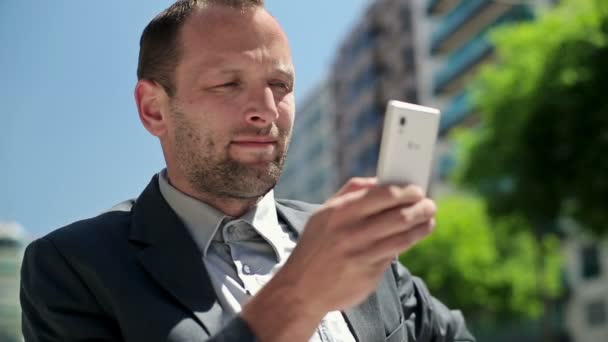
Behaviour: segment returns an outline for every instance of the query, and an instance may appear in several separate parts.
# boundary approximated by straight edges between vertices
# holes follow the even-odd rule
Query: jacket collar
[[[210,337],[220,331],[222,326],[222,311],[216,296],[210,279],[202,260],[202,255],[182,223],[166,202],[160,193],[156,174],[132,207],[132,228],[130,238],[132,242],[145,245],[137,255],[140,262],[153,279],[179,302],[191,311],[199,322],[207,331]]]

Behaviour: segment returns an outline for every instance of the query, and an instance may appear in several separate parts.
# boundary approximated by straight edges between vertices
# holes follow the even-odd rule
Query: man
[[[279,177],[286,154],[294,117],[294,72],[287,38],[275,19],[263,7],[262,0],[180,0],[158,16],[143,31],[135,96],[141,121],[147,130],[160,140],[167,167],[153,179],[137,200],[126,202],[99,216],[69,225],[33,242],[26,250],[22,272],[23,331],[26,341],[357,341],[473,341],[459,313],[449,310],[429,294],[423,283],[395,261],[393,257],[428,234],[434,225],[434,204],[415,186],[378,186],[373,179],[353,179],[320,208],[294,201],[275,201],[272,190]]]

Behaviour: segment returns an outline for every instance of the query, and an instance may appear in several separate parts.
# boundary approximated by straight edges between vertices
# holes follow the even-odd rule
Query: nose
[[[278,119],[278,112],[273,91],[270,86],[267,85],[251,91],[246,112],[246,121],[250,124],[260,128],[266,127]]]

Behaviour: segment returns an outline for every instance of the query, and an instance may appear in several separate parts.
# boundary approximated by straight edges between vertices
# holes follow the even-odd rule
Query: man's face
[[[293,90],[294,77],[292,61],[287,39],[276,21],[263,9],[241,11],[219,6],[212,6],[192,15],[185,24],[181,33],[182,57],[174,75],[176,92],[169,105],[167,146],[165,150],[172,154],[180,173],[194,190],[220,197],[241,198],[257,198],[272,189],[278,180],[286,155],[291,133],[295,110]]]

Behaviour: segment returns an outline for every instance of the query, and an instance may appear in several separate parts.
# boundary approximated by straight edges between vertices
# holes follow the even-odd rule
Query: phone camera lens
[[[400,120],[400,124],[401,126],[405,126],[406,122],[406,118],[405,117],[401,117]]]

